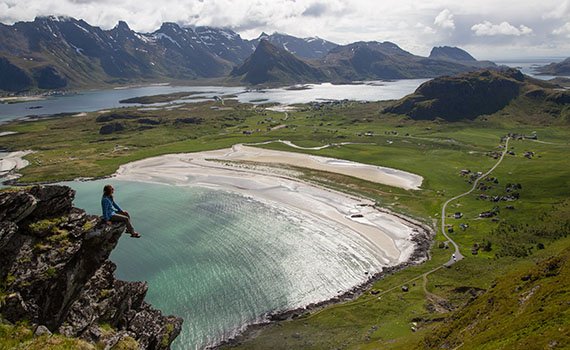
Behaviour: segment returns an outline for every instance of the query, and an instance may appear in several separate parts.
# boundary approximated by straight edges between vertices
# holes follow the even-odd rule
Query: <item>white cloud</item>
[[[570,22],[567,22],[562,26],[554,30],[552,33],[556,35],[563,35],[569,38],[570,38]]]
[[[566,0],[562,2],[557,6],[551,10],[542,15],[543,20],[544,19],[558,19],[563,18],[568,16],[570,12],[570,1]]]
[[[488,21],[483,21],[483,22],[472,26],[471,30],[475,32],[475,35],[480,36],[495,36],[499,35],[514,36],[530,35],[533,31],[532,29],[524,25],[520,25],[518,28],[514,26],[507,22],[503,22],[499,24],[494,24]]]
[[[449,9],[443,9],[437,16],[434,21],[434,24],[442,28],[447,29],[455,29],[455,25],[454,16]]]
[[[65,15],[84,20],[92,25],[107,29],[114,27],[119,19],[126,21],[133,30],[140,32],[151,32],[157,30],[163,22],[175,22],[181,25],[207,25],[232,28],[245,38],[251,39],[258,36],[263,31],[270,33],[277,31],[301,37],[316,36],[342,44],[363,40],[391,41],[416,54],[428,55],[433,46],[449,45],[472,48],[472,53],[481,58],[495,58],[488,56],[493,48],[501,49],[510,45],[524,55],[530,55],[540,45],[548,42],[552,56],[570,56],[570,43],[563,28],[570,19],[570,0],[479,0],[475,1],[435,0],[426,1],[418,0],[381,1],[375,0],[141,0],[0,0],[0,23],[11,24],[17,21],[29,21],[40,15]],[[493,28],[503,21],[507,23],[507,30]],[[559,30],[560,34],[554,35],[552,30]],[[498,35],[504,31],[510,35]]]
[[[417,23],[414,27],[420,29],[423,33],[428,34],[435,34],[437,31],[431,27],[423,24],[421,23]]]

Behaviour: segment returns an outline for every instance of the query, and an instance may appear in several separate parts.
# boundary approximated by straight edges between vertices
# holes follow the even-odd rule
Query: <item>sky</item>
[[[433,46],[457,46],[466,50],[478,59],[501,59],[551,57],[570,57],[570,0],[389,0],[139,0],[0,0],[0,23],[9,24],[19,21],[32,21],[36,16],[49,15],[62,15],[84,20],[92,25],[107,29],[113,28],[120,19],[126,21],[132,29],[141,32],[151,32],[157,30],[163,22],[174,22],[184,26],[204,25],[231,28],[247,39],[257,37],[262,32],[270,33],[279,32],[301,37],[317,36],[340,44],[346,44],[356,41],[390,41],[415,54],[427,56]]]

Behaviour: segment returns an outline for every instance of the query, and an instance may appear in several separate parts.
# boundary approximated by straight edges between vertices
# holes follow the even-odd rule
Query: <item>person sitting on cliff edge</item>
[[[103,189],[103,194],[101,202],[103,215],[103,219],[110,225],[113,222],[121,222],[126,224],[126,231],[134,238],[138,238],[142,236],[139,233],[135,231],[131,223],[130,216],[128,212],[122,210],[115,202],[113,197],[114,189],[112,185],[105,185]]]

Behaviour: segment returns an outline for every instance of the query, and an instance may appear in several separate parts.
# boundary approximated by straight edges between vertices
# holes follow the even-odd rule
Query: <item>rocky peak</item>
[[[114,29],[125,32],[131,32],[131,30],[127,23],[124,21],[119,21],[115,27],[114,28]]]
[[[477,60],[467,52],[457,47],[442,46],[440,47],[434,47],[430,53],[429,58],[434,59],[446,59],[450,60],[463,61],[474,62]]]
[[[254,53],[239,67],[234,68],[231,74],[234,76],[242,76],[241,81],[253,84],[261,84],[277,82],[289,82],[293,83],[297,82],[320,81],[325,78],[325,74],[320,70],[299,59],[289,52],[270,43],[269,40],[261,40],[258,45]]]
[[[116,266],[107,260],[125,228],[122,224],[106,225],[100,219],[72,206],[75,191],[65,186],[35,186],[28,189],[0,192],[0,295],[0,316],[11,322],[27,320],[33,324],[46,326],[50,331],[85,339],[94,343],[103,342],[108,349],[126,336],[136,340],[143,349],[166,349],[180,332],[182,320],[173,316],[165,316],[143,301],[148,287],[143,282],[125,282],[116,280],[113,275]],[[100,330],[103,323],[113,326],[112,332]]]
[[[178,24],[171,22],[166,22],[161,25],[161,26],[157,32],[169,34],[178,34],[182,32],[183,32],[183,30]]]
[[[318,38],[299,38],[282,33],[276,32],[270,35],[263,33],[256,39],[251,41],[256,44],[263,40],[268,40],[274,45],[287,51],[303,59],[318,59],[323,57],[332,49],[338,46],[337,44]]]

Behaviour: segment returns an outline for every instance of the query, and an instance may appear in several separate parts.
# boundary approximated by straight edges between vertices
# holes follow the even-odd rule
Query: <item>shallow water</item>
[[[124,235],[110,258],[118,265],[117,277],[126,280],[146,280],[149,284],[148,301],[167,314],[175,314],[184,318],[183,331],[174,344],[174,349],[201,348],[228,338],[246,324],[261,320],[269,312],[303,306],[309,303],[328,299],[367,280],[366,272],[374,273],[383,267],[375,253],[375,247],[358,235],[340,230],[327,222],[306,216],[301,213],[269,206],[237,194],[195,187],[181,187],[110,180],[65,183],[77,190],[75,205],[95,214],[100,215],[100,193],[104,184],[112,183],[117,190],[117,202],[132,215],[135,226],[144,236],[140,239],[132,239]]]
[[[360,101],[398,99],[414,91],[424,80],[413,79],[387,82],[369,82],[357,85],[308,84],[308,90],[289,90],[282,88],[258,90],[249,90],[243,87],[197,86],[169,86],[161,85],[133,88],[85,91],[74,95],[48,97],[44,100],[10,104],[0,104],[0,122],[5,122],[17,118],[29,116],[43,116],[61,113],[71,113],[88,112],[106,109],[130,106],[141,106],[136,104],[120,104],[120,100],[141,96],[164,94],[179,92],[194,92],[189,99],[176,101],[170,104],[158,104],[161,108],[165,106],[176,108],[176,104],[180,102],[193,103],[212,99],[216,96],[235,95],[238,101],[257,103],[275,102],[284,104],[303,103],[314,101],[336,99],[351,99]],[[147,105],[140,108],[149,109],[158,108],[154,105]]]

